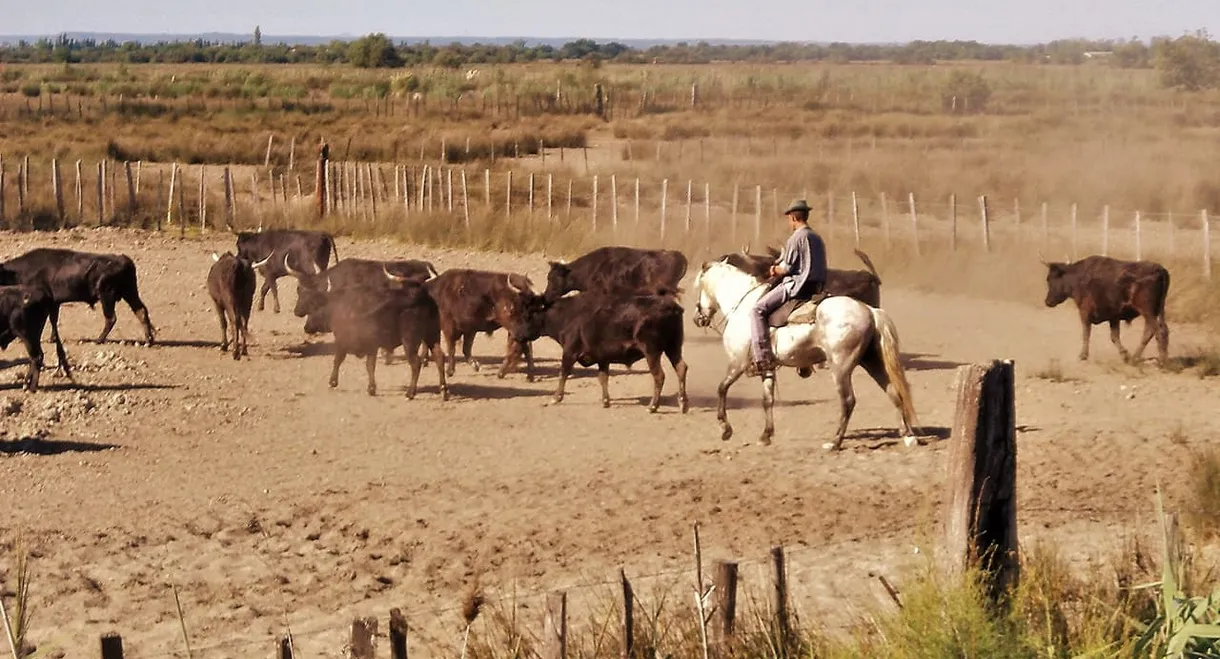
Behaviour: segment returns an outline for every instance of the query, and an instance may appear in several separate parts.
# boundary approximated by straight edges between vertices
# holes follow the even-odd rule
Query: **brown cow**
[[[460,339],[464,357],[477,371],[481,366],[471,355],[474,338],[480,331],[489,334],[498,329],[518,323],[523,303],[533,295],[528,277],[515,273],[482,271],[467,269],[450,269],[427,281],[424,285],[439,307],[441,332],[446,342],[447,374],[453,376],[456,366],[456,344]],[[507,340],[506,355],[497,376],[502,379],[516,365],[518,356],[525,353],[527,380],[533,381],[533,352],[530,344],[517,341],[510,333]]]
[[[391,351],[400,345],[404,347],[411,372],[406,391],[407,399],[415,398],[421,366],[421,348],[430,351],[436,363],[442,400],[448,400],[448,389],[439,351],[439,316],[436,304],[420,282],[411,279],[389,288],[381,285],[349,287],[340,295],[328,296],[325,306],[335,339],[332,370],[328,383],[331,388],[337,387],[340,367],[348,354],[364,357],[368,379],[367,391],[369,395],[376,395],[375,371],[377,350]]]
[[[1161,264],[1148,261],[1123,261],[1103,256],[1091,256],[1073,263],[1042,263],[1048,268],[1046,305],[1053,308],[1071,297],[1078,307],[1082,326],[1082,348],[1078,359],[1088,360],[1091,325],[1109,323],[1112,340],[1124,362],[1138,362],[1146,345],[1156,335],[1160,362],[1163,366],[1167,359],[1169,332],[1165,319],[1165,304],[1170,282],[1169,273]],[[1145,321],[1144,336],[1132,357],[1120,342],[1119,321],[1129,322],[1141,315]]]
[[[880,292],[881,280],[869,257],[857,248],[854,252],[866,266],[868,270],[850,270],[828,269],[827,273],[826,292],[830,295],[851,297],[871,306],[880,308]],[[758,255],[748,254],[748,245],[739,253],[727,254],[719,258],[762,281],[767,279],[768,267],[776,262],[780,255],[780,250],[772,247],[768,249],[769,255]]]
[[[239,360],[242,355],[248,356],[248,324],[256,285],[255,268],[266,264],[266,260],[253,264],[245,258],[227,252],[222,255],[212,254],[213,263],[207,276],[207,289],[219,318],[222,334],[221,351],[228,351],[230,343],[229,326],[232,325],[233,360]]]

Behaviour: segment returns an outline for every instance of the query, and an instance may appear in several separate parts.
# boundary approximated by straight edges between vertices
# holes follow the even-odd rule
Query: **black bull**
[[[572,291],[595,292],[618,295],[631,294],[654,294],[664,292],[677,292],[679,283],[686,273],[689,262],[682,253],[674,250],[649,250],[619,246],[597,248],[569,263],[551,262],[544,297],[552,302]]]
[[[0,286],[0,350],[6,349],[15,340],[20,340],[25,348],[29,361],[24,387],[29,392],[37,391],[40,373],[44,364],[41,337],[52,308],[51,298],[41,288],[29,286]],[[65,371],[69,371],[62,346],[56,338],[56,347]]]
[[[880,308],[880,294],[881,280],[868,256],[858,248],[854,251],[868,270],[850,270],[828,269],[825,290],[829,295],[851,297],[871,306]],[[768,280],[768,268],[780,257],[780,251],[774,248],[768,248],[769,255],[751,255],[744,247],[742,252],[723,255],[720,259],[762,281]]]
[[[608,389],[609,367],[613,363],[629,366],[644,358],[654,379],[654,390],[649,406],[650,413],[657,411],[665,378],[661,365],[662,354],[670,361],[678,378],[678,402],[682,413],[687,412],[689,403],[686,390],[687,367],[682,354],[684,336],[683,309],[672,295],[644,295],[614,296],[598,293],[583,293],[551,302],[535,295],[526,303],[520,324],[509,328],[519,342],[526,343],[544,335],[558,342],[562,349],[561,366],[555,402],[561,402],[565,394],[565,384],[575,364],[598,367],[604,408],[611,406]]]
[[[325,232],[298,230],[273,229],[261,232],[242,232],[237,234],[236,243],[238,256],[254,263],[263,276],[264,282],[258,296],[258,310],[263,312],[266,294],[272,292],[275,314],[281,311],[276,280],[289,274],[286,263],[289,256],[299,268],[312,269],[315,274],[326,271],[332,252],[337,262],[338,256],[333,236]]]
[[[133,261],[125,255],[99,254],[62,249],[39,248],[0,264],[0,285],[25,285],[40,288],[50,296],[49,317],[53,338],[56,342],[61,371],[68,373],[67,359],[61,347],[58,324],[59,308],[64,303],[83,302],[92,307],[100,301],[106,322],[96,342],[104,344],[116,321],[115,307],[118,300],[125,301],[143,326],[147,345],[154,344],[154,331],[147,308],[139,297],[136,267]]]
[[[1106,323],[1110,326],[1112,341],[1124,361],[1137,362],[1151,339],[1156,336],[1160,363],[1164,365],[1168,358],[1169,331],[1165,318],[1165,305],[1170,282],[1169,273],[1161,264],[1148,261],[1123,261],[1102,256],[1091,256],[1073,263],[1043,263],[1048,268],[1046,305],[1053,308],[1071,297],[1077,305],[1082,327],[1082,346],[1078,359],[1088,360],[1091,325]],[[1137,317],[1143,317],[1145,322],[1144,333],[1134,355],[1129,355],[1120,340],[1120,322],[1129,322]]]

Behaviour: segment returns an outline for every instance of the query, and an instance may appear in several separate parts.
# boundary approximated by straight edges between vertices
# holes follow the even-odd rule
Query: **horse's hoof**
[[[680,399],[680,410],[682,414],[687,414],[689,407],[689,401],[685,398]]]
[[[506,373],[502,372],[498,372],[496,377],[501,380],[505,379],[506,375]]]
[[[721,437],[722,441],[727,441],[731,439],[733,435],[733,428],[727,424],[722,427],[722,433]]]
[[[367,392],[369,396],[376,396],[376,388],[371,386],[367,388]]]
[[[822,448],[827,451],[834,451],[838,450],[836,443],[830,442],[822,444]]]
[[[917,436],[913,435],[908,435],[903,438],[903,442],[905,447],[910,448],[918,445],[922,445],[923,443]]]
[[[472,368],[475,372],[479,372],[481,368],[481,367],[480,363],[474,360],[471,360],[471,364]]]
[[[328,383],[329,388],[333,389],[337,387],[339,381],[335,380],[330,380]]]

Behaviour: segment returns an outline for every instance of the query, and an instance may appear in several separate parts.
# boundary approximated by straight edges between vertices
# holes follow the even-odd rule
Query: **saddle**
[[[781,328],[792,323],[814,323],[816,310],[819,303],[829,296],[826,292],[815,294],[810,300],[798,299],[788,300],[769,315],[768,322],[770,328]]]

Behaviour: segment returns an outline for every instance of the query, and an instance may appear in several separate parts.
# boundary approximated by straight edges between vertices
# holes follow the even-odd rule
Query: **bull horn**
[[[284,260],[284,267],[288,274],[297,278],[300,279],[306,276],[306,274],[302,272],[297,271],[291,268],[289,261],[290,254],[286,254]]]
[[[329,275],[328,274],[325,278],[327,285],[326,292],[329,293],[332,291],[332,282],[329,277]]]
[[[252,264],[252,269],[260,269],[264,268],[271,258],[274,253],[273,249],[266,258],[261,261],[258,261]]]
[[[407,281],[407,277],[398,276],[391,273],[388,269],[384,263],[383,265],[383,271],[387,278],[392,281],[399,282]],[[329,278],[328,281],[329,284]]]
[[[1044,265],[1049,265],[1049,264],[1045,259],[1040,249],[1038,252],[1038,258],[1041,264]]]
[[[743,245],[741,249],[741,253],[744,257],[749,255],[749,244],[748,242],[744,244]]]
[[[214,262],[218,262],[219,261],[219,257],[217,253],[213,252],[211,255],[211,257]]]
[[[428,276],[427,281],[434,279],[440,275],[430,263],[428,266],[429,278]]]
[[[315,270],[315,274],[321,274],[322,270],[320,266],[318,265],[316,261],[314,262]]]
[[[509,287],[511,291],[518,294],[522,293],[522,290],[514,285],[511,279],[511,275],[507,275],[506,279]]]

